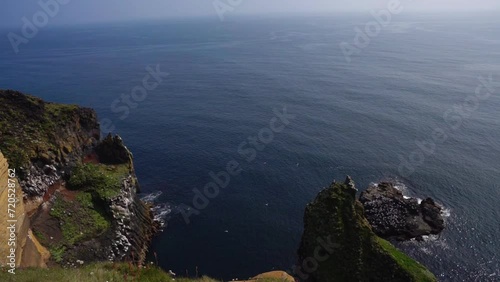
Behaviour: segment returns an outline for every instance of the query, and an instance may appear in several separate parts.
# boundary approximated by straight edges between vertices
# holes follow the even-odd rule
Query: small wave
[[[154,220],[159,223],[162,228],[165,227],[168,220],[169,215],[172,213],[172,206],[168,203],[159,203],[161,204],[157,204],[150,209],[153,211],[154,216]]]
[[[417,200],[418,204],[422,204],[420,203],[424,200],[423,199],[416,197],[412,197],[408,195],[410,195],[408,187],[403,183],[397,180],[394,180],[394,187],[398,190],[402,192],[403,194],[404,199],[411,199],[413,198]]]
[[[408,187],[403,183],[399,181],[395,180],[394,181],[394,188],[402,192],[405,198],[412,198],[406,195],[408,195]]]
[[[146,195],[141,198],[141,200],[148,203],[152,203],[156,201],[162,194],[161,190],[156,192],[152,193]]]
[[[421,203],[423,200],[420,198],[408,197],[410,196],[403,195],[403,198],[408,200],[409,199],[416,199],[418,204],[422,204]]]
[[[428,255],[432,255],[433,254],[431,250],[430,249],[426,247],[423,247],[419,249],[424,253]]]
[[[448,208],[443,207],[442,211],[441,212],[442,216],[445,218],[449,218],[451,215],[451,210]]]
[[[425,242],[433,241],[436,241],[441,237],[438,235],[426,235],[422,236],[422,237]]]
[[[434,253],[438,253],[444,250],[448,250],[450,248],[448,243],[446,239],[445,239],[440,235],[423,235],[421,242],[415,238],[412,239],[403,243],[404,245],[413,247],[417,251],[423,253],[427,255],[433,255]]]
[[[414,243],[420,245],[421,243],[421,241],[426,242],[432,242],[437,241],[441,238],[440,237],[439,235],[435,235],[431,234],[432,235],[422,235],[421,238],[422,240],[420,241],[415,238],[410,239],[408,242],[410,243]],[[420,248],[425,252],[423,249],[427,248],[425,247]]]
[[[154,221],[158,223],[162,229],[166,227],[169,216],[172,212],[172,205],[169,203],[158,203],[158,201],[159,197],[163,194],[161,191],[157,191],[146,195],[141,198],[141,200],[152,205],[151,210],[153,212],[154,216]]]

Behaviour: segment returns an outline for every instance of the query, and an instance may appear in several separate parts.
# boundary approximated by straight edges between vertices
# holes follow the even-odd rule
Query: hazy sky
[[[219,1],[223,3],[236,2],[241,2],[233,11],[226,14],[227,18],[234,17],[243,14],[270,13],[303,13],[354,10],[367,13],[371,10],[385,7],[390,0],[57,0],[62,2],[69,1],[67,5],[61,5],[60,10],[54,18],[50,19],[51,23],[57,24],[134,20],[148,18],[160,18],[206,16],[218,19],[213,3]],[[403,5],[407,7],[407,11],[426,10],[454,11],[459,10],[471,11],[476,10],[496,10],[500,12],[500,0],[400,0]],[[21,19],[24,15],[30,20],[36,12],[40,10],[39,1],[48,2],[56,0],[0,0],[0,26],[18,26],[22,24]]]

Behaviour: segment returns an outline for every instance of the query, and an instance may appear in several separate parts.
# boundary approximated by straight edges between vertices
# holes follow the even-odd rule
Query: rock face
[[[36,246],[41,244],[50,251],[51,257],[49,264],[55,263],[66,266],[78,265],[95,261],[133,261],[140,264],[144,261],[149,243],[157,227],[149,207],[138,198],[139,183],[135,174],[132,155],[119,136],[109,136],[102,140],[96,114],[93,110],[72,105],[65,105],[45,102],[40,99],[13,91],[0,91],[0,104],[3,108],[0,112],[0,149],[19,173],[21,191],[25,201],[30,206],[29,219],[26,230],[30,228],[34,231],[32,237],[38,239]],[[28,238],[26,231],[21,237]]]
[[[399,240],[406,240],[414,238],[420,239],[422,235],[439,234],[444,228],[444,221],[441,212],[442,208],[429,198],[423,201],[419,204],[417,199],[407,198],[403,196],[402,192],[395,188],[393,183],[384,182],[377,185],[373,185],[361,194],[360,200],[364,207],[366,216],[376,234],[384,238],[393,238]]]
[[[99,157],[100,162],[108,164],[120,164],[127,163],[131,162],[132,158],[132,154],[124,144],[122,139],[118,136],[113,137],[110,133],[106,138],[101,141],[96,147],[95,150]]]
[[[356,198],[356,190],[352,179],[348,178],[345,183],[334,183],[329,187],[320,192],[314,201],[307,205],[304,217],[304,231],[299,251],[299,264],[295,269],[295,273],[301,280],[325,282],[332,281],[355,282],[359,281],[382,282],[408,282],[437,281],[434,275],[423,266],[398,250],[387,241],[379,237],[373,232],[369,223],[364,214],[363,206]]]
[[[140,262],[145,260],[148,244],[157,228],[159,228],[158,223],[154,221],[150,209],[139,198],[137,194],[140,190],[139,183],[135,175],[132,154],[125,145],[121,137],[109,134],[106,138],[99,142],[95,148],[95,152],[101,164],[112,165],[125,165],[130,169],[130,173],[127,177],[122,179],[122,186],[118,195],[111,198],[109,202],[110,209],[113,220],[114,237],[110,247],[108,260],[136,260]]]
[[[0,90],[0,104],[3,108],[0,112],[0,148],[13,167],[17,168],[24,194],[29,197],[42,196],[47,191],[48,187],[55,183],[67,169],[68,166],[72,166],[81,161],[83,155],[94,146],[100,138],[100,131],[96,113],[92,109],[84,108],[73,105],[65,105],[46,102],[36,97],[25,95],[17,91],[5,90]],[[47,170],[47,164],[57,170]]]
[[[13,263],[14,268],[21,267],[46,267],[45,261],[49,255],[48,250],[41,246],[37,239],[33,235],[30,229],[30,220],[26,212],[23,200],[22,191],[16,178],[9,178],[9,164],[0,151],[0,206],[6,209],[0,213],[0,242],[4,242],[0,246],[0,266],[5,266],[11,264],[11,259],[7,257],[10,253],[11,248],[15,249]],[[9,228],[11,223],[9,220],[15,220],[15,232],[15,237],[12,237]],[[14,180],[15,185],[14,190],[8,188],[9,179]],[[10,208],[14,217],[10,217],[7,208]],[[15,199],[15,201],[11,201],[8,199]],[[15,204],[10,207],[9,204]],[[15,240],[8,241],[12,238]],[[10,241],[12,245],[8,245]]]

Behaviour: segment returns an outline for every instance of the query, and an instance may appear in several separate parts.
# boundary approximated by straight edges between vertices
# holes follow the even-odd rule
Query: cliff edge
[[[99,124],[94,110],[73,105],[66,105],[46,102],[38,98],[9,90],[0,90],[0,150],[9,162],[11,169],[15,169],[19,187],[18,201],[26,220],[18,228],[18,239],[30,242],[31,237],[35,243],[29,245],[23,242],[20,252],[33,244],[48,249],[50,253],[50,259],[44,258],[39,266],[56,264],[66,266],[74,266],[99,261],[130,261],[141,264],[145,259],[148,245],[157,227],[155,223],[149,207],[141,201],[137,195],[139,191],[139,183],[135,174],[132,155],[119,136],[108,136],[101,141]]]

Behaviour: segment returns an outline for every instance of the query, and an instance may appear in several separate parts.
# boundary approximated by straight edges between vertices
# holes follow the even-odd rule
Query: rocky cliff
[[[0,215],[0,242],[3,242],[0,246],[0,266],[6,266],[10,269],[20,267],[46,267],[45,261],[49,256],[48,252],[38,241],[30,229],[30,220],[27,214],[25,206],[23,202],[23,193],[15,176],[15,171],[9,171],[9,164],[0,151],[0,207],[4,207]]]
[[[300,265],[295,272],[302,280],[325,282],[331,281],[356,282],[360,281],[375,282],[414,282],[437,281],[433,274],[420,264],[399,251],[387,241],[375,235],[369,223],[365,217],[363,206],[356,198],[357,191],[351,179],[347,178],[346,183],[334,183],[319,193],[315,200],[306,207],[304,219],[305,228],[299,252]]]
[[[144,262],[147,247],[156,228],[150,209],[138,198],[139,184],[135,174],[132,155],[119,136],[108,136],[102,140],[96,114],[93,110],[72,105],[49,103],[37,98],[14,91],[0,91],[0,149],[18,173],[19,183],[22,190],[21,202],[26,205],[26,213],[29,217],[28,229],[33,230],[34,237],[51,252],[50,264],[75,265],[104,260]],[[24,233],[19,236],[25,238],[30,236]]]
[[[0,148],[9,161],[12,167],[18,169],[22,187],[27,197],[42,196],[48,188],[66,172],[66,168],[72,166],[81,161],[85,153],[94,146],[100,138],[100,132],[96,114],[92,109],[82,108],[75,105],[65,105],[46,102],[36,97],[25,95],[19,92],[8,90],[4,91],[0,90],[0,104],[2,108],[0,112]]]

